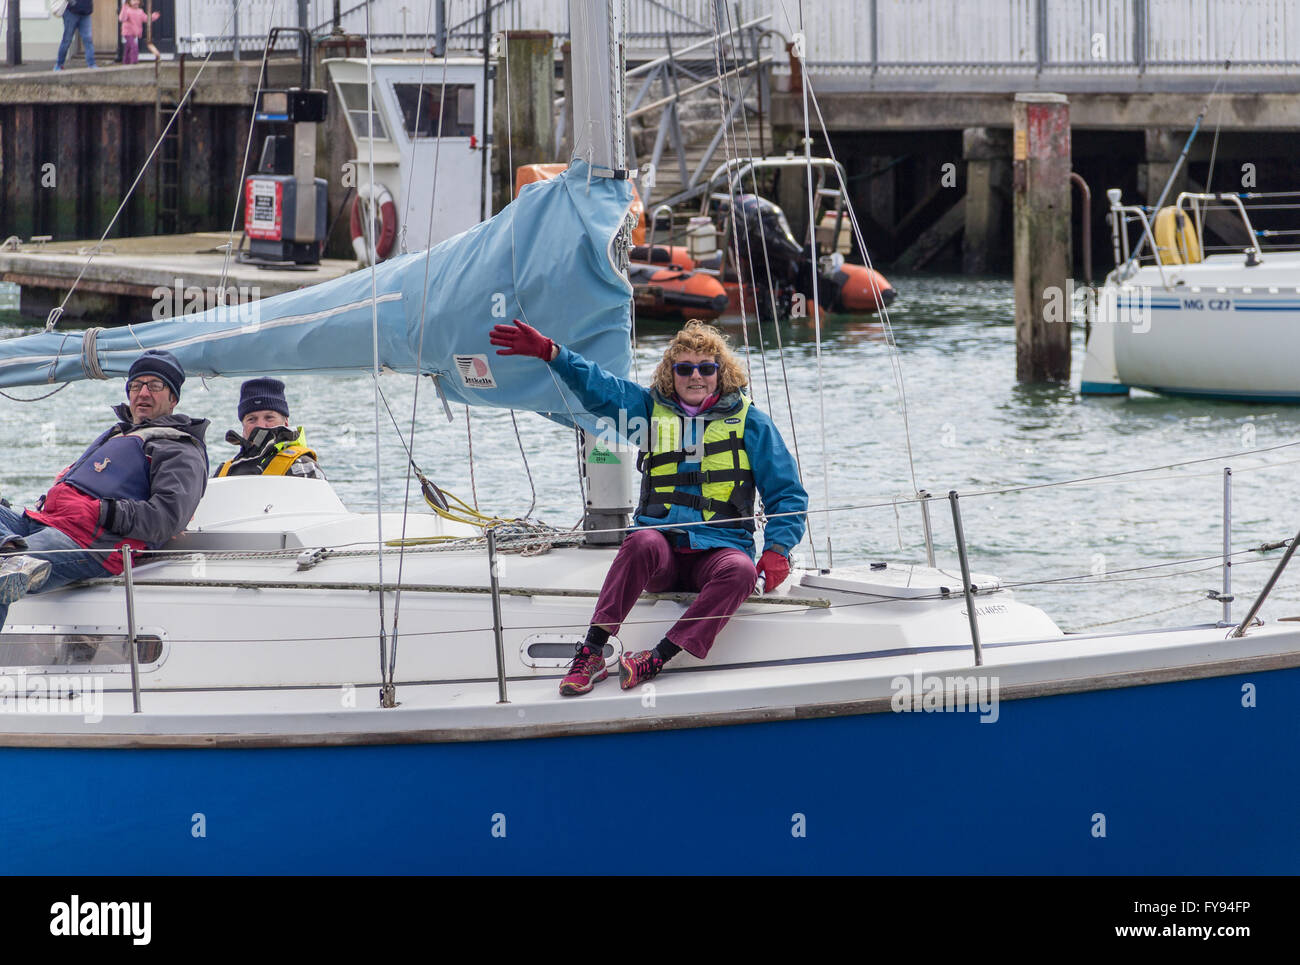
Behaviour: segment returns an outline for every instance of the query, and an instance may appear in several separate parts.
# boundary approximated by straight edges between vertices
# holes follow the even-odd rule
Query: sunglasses
[[[717,373],[719,366],[716,362],[689,363],[687,362],[678,362],[673,365],[673,371],[679,376],[688,377],[697,369],[702,376],[707,377],[712,376]]]

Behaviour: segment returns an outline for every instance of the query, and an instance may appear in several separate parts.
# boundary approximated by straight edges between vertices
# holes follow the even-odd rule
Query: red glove
[[[772,550],[765,550],[758,561],[757,568],[758,574],[765,580],[764,593],[774,592],[788,576],[790,567],[788,559],[779,553]]]
[[[556,343],[535,329],[515,318],[513,327],[502,324],[496,325],[490,333],[490,342],[494,345],[505,346],[496,352],[500,355],[519,355],[535,357],[550,362]]]

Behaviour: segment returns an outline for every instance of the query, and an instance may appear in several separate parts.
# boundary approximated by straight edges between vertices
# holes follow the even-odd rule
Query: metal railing
[[[1230,60],[1235,68],[1292,69],[1300,59],[1300,4],[1295,0],[985,0],[823,0],[801,4],[787,0],[629,0],[625,37],[636,46],[659,45],[666,34],[684,42],[712,38],[717,5],[740,21],[770,15],[773,27],[786,35],[805,33],[810,66],[848,71],[939,73],[957,71],[1173,72],[1218,69]],[[484,28],[484,0],[437,0],[431,5],[394,0],[345,0],[340,5],[340,24],[350,34],[370,30],[376,49],[424,49],[437,32],[456,49],[482,49]],[[238,28],[226,28],[236,1],[198,3],[191,0],[177,6],[177,36],[184,50],[199,36],[217,50],[261,50],[273,14],[297,24],[294,8],[268,0],[239,0]],[[492,30],[545,29],[564,39],[569,32],[567,0],[492,0],[489,16]],[[305,1],[306,25],[319,37],[333,30],[333,0]]]

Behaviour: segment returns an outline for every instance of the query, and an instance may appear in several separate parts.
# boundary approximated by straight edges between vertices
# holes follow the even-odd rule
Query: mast
[[[573,77],[574,156],[586,160],[595,168],[607,171],[621,171],[626,165],[625,134],[625,52],[622,34],[625,10],[623,0],[569,0]]]
[[[622,31],[625,18],[624,0],[568,0],[572,50],[573,156],[590,163],[593,176],[626,177],[625,54]],[[635,449],[618,447],[611,449],[599,444],[594,434],[583,432],[583,472],[586,481],[583,528],[589,545],[618,545],[624,536],[621,532],[592,532],[625,528],[632,512],[635,474]],[[625,267],[629,240],[626,226],[615,241],[615,264]]]

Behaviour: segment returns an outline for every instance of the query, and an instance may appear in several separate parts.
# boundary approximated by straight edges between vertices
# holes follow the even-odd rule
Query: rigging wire
[[[370,266],[373,368],[372,372],[375,442],[376,538],[379,547],[383,546],[383,504],[379,401],[380,397],[379,377],[380,373],[379,350],[376,240],[371,219],[363,219]],[[380,702],[382,707],[389,708],[396,706],[394,678],[388,675],[387,666],[388,633],[387,628],[384,586],[383,554],[381,550],[377,557],[379,593],[378,600],[381,693]],[[367,137],[369,176],[371,185],[375,184],[374,143],[374,83],[371,35],[371,4],[366,4],[365,13],[367,42],[366,51],[367,103]]]
[[[505,79],[506,121],[507,178],[513,185],[514,173],[512,143],[512,104],[510,92],[510,63],[508,39],[503,32],[495,36],[503,63]],[[513,208],[510,212],[510,239],[512,286],[517,304],[524,322],[530,324],[518,284],[519,278],[516,255],[515,213]],[[531,494],[530,506],[525,518],[531,518],[537,502],[537,495],[526,452],[519,429],[515,410],[510,408],[510,416],[515,436],[529,483]],[[549,359],[543,361],[549,371]]]
[[[855,239],[868,269],[874,271],[874,266],[867,246],[836,155],[813,87],[805,58],[800,58],[800,65],[803,90],[811,99],[827,149],[839,180],[841,193]],[[921,492],[916,476],[905,385],[902,369],[902,363],[887,305],[881,304],[879,315],[886,336],[885,340],[898,394],[907,452],[909,475],[914,493]],[[794,30],[783,0],[779,1],[789,29]],[[800,23],[802,31],[802,2],[800,2]]]
[[[224,250],[222,269],[217,290],[221,304],[225,305],[225,291],[230,263],[233,256],[234,234],[250,158],[258,104],[266,77],[267,65],[271,49],[270,24],[274,19],[279,7],[280,0],[276,0],[270,10],[268,17],[268,35],[263,51],[246,137],[245,151],[237,184],[236,200],[233,207],[230,228]]]
[[[423,359],[423,347],[427,321],[428,283],[432,246],[432,230],[435,212],[447,73],[447,58],[444,51],[442,78],[439,95],[439,108],[434,150],[433,174],[431,181],[428,219],[429,235],[426,239],[426,254],[421,291],[426,295],[421,300],[420,323],[416,362],[416,375],[412,400],[408,454],[402,512],[401,539],[405,545],[409,512],[412,471],[415,467],[412,452],[414,447],[420,383],[419,367]],[[389,656],[389,680],[395,679],[402,580],[404,572],[405,554],[399,552],[391,648]],[[429,0],[424,47],[412,140],[418,148],[420,110],[424,99],[424,81],[433,17],[433,0]],[[406,233],[413,188],[415,147],[413,148],[411,174],[408,183],[402,222],[401,251],[406,252]],[[424,487],[426,480],[421,473],[421,491],[428,503],[429,497]]]
[[[186,103],[216,50],[211,47],[195,75],[124,196],[97,244],[90,249],[88,256],[60,304],[51,311],[46,323],[46,331],[52,331],[63,314],[69,301],[90,265],[101,249],[108,236],[157,153],[180,112]],[[230,16],[226,22],[223,32],[228,31],[244,0],[234,0]],[[128,329],[135,338],[134,331],[128,322]]]
[[[1226,98],[1220,98],[1219,109],[1216,121],[1205,186],[1205,193],[1211,192],[1223,115],[1226,104]],[[1241,15],[1238,20],[1238,24],[1225,59],[1222,72],[1216,82],[1215,86],[1207,100],[1213,99],[1231,67],[1231,59],[1235,51],[1236,44],[1240,37],[1246,14],[1250,8],[1248,4],[1243,4]]]
[[[744,297],[744,286],[741,264],[735,207],[737,193],[734,188],[731,169],[728,165],[726,172],[729,198],[728,209],[738,286],[738,302],[741,318],[747,381],[753,384],[748,333],[748,323]],[[715,4],[711,4],[714,39],[714,58],[718,81],[717,89],[724,147],[726,153],[726,132],[728,120],[723,85],[723,38]],[[676,122],[679,106],[675,103],[664,109],[664,115],[671,109]],[[734,145],[731,150],[733,158],[736,152]],[[667,119],[661,115],[661,124]]]
[[[718,76],[719,107],[724,155],[728,155],[726,167],[729,207],[734,207],[738,192],[734,190],[730,166],[733,159],[739,163],[739,142],[735,126],[735,114],[737,110],[744,121],[746,133],[746,157],[753,158],[752,142],[748,128],[748,107],[744,102],[740,73],[736,73],[736,93],[733,99],[721,55],[723,33],[716,4],[712,9],[716,43],[715,66]],[[764,378],[764,389],[769,412],[775,412],[771,399],[770,383],[762,331],[762,308],[757,296],[758,284],[754,269],[752,240],[746,225],[744,233],[751,290],[754,294],[756,330],[759,343],[759,356]],[[774,323],[778,323],[776,293],[772,282],[770,265],[767,255],[763,222],[759,216],[760,247],[767,276],[769,297]],[[747,370],[750,366],[749,355],[748,325],[744,303],[744,288],[741,266],[737,263],[737,284],[746,354]],[[738,29],[732,24],[729,11],[724,7],[723,11],[726,15],[727,36],[733,38],[733,50]],[[750,165],[755,187],[755,197],[759,195],[756,175]],[[736,181],[743,192],[743,173],[738,173]],[[726,107],[726,100],[731,100],[733,106],[729,111]],[[727,135],[728,127],[731,132],[729,153]],[[731,222],[734,233],[736,223],[733,212]],[[737,172],[743,172],[743,167],[737,163]]]
[[[773,306],[773,317],[791,431],[791,437],[798,475],[802,485],[804,476],[783,345],[780,332],[780,324],[775,311],[776,299],[766,255],[766,240],[760,217],[760,244],[764,246],[764,262],[767,267],[770,298]],[[739,237],[735,212],[735,200],[738,195],[729,162],[724,167],[729,197],[728,208],[728,218],[731,228],[732,245],[737,272],[738,300],[742,318],[742,325],[747,333],[747,325],[745,313],[744,282],[740,268]],[[719,77],[719,107],[723,129],[724,152],[726,148],[726,131],[728,120],[722,95],[721,26],[717,20],[715,7],[714,16],[715,54],[715,69]],[[806,521],[814,568],[818,568],[817,552],[811,516]],[[754,179],[756,195],[758,190],[756,173]],[[757,322],[761,334],[761,315]],[[733,158],[737,152],[733,146],[732,150]],[[752,288],[756,289],[757,285],[752,283]],[[752,261],[751,257],[751,281],[752,277]],[[734,121],[733,126],[733,144],[734,140]],[[748,243],[748,231],[746,237]]]
[[[763,263],[772,311],[772,324],[779,330],[780,320],[778,316],[777,301],[766,245],[765,228],[761,216],[758,220],[759,230],[759,247],[763,254]],[[759,344],[759,356],[763,372],[768,411],[776,412],[772,404],[765,346],[762,328],[763,322],[761,308],[756,304],[756,331]],[[739,112],[745,132],[746,157],[754,158],[752,139],[748,122],[748,106],[742,104]],[[729,35],[739,35],[742,25],[733,22],[730,8],[724,7]],[[755,72],[761,77],[761,51],[759,39],[754,40]],[[759,196],[757,172],[751,165],[751,176],[754,186],[754,195]],[[743,93],[739,72],[736,76],[737,97],[741,97]],[[751,285],[757,291],[757,282],[754,278],[751,254]],[[757,80],[757,96],[761,101],[762,93],[761,80]],[[736,137],[734,116],[731,122],[734,143]],[[743,168],[739,176],[743,189]],[[749,234],[746,229],[746,243],[750,244]],[[762,133],[760,128],[760,152],[762,147]]]
[[[811,139],[809,125],[808,94],[810,86],[804,70],[803,96],[804,155],[806,164],[806,177],[812,256],[810,275],[812,282],[816,363],[823,476],[823,497],[826,505],[830,505],[829,475],[830,464],[827,452],[824,397],[824,383],[822,361],[821,312],[819,293],[819,278],[814,219],[815,215],[811,158]],[[832,565],[833,553],[829,527],[826,536],[828,567]],[[803,35],[802,2],[800,8],[800,31]],[[802,49],[800,53],[801,71],[805,60]]]
[[[474,462],[471,422],[471,408],[467,403],[465,406],[468,455],[471,489],[474,507],[476,511],[479,509],[479,503],[477,495]]]

